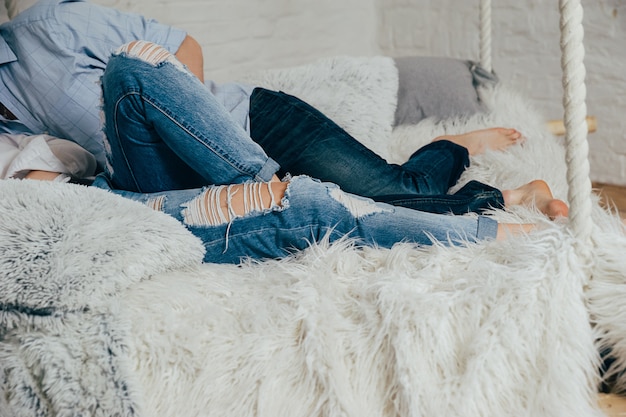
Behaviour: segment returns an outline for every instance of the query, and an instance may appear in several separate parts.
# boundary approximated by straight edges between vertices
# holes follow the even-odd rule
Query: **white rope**
[[[570,227],[579,244],[577,248],[578,254],[584,264],[588,264],[592,259],[593,244],[592,240],[593,222],[591,218],[592,204],[591,194],[592,190],[589,171],[588,153],[589,149],[587,137],[588,131],[586,120],[587,111],[585,102],[586,96],[584,57],[585,53],[583,44],[584,30],[582,23],[583,15],[581,0],[559,0],[560,15],[562,80],[564,93],[563,98],[568,190],[568,198],[570,206]],[[482,67],[492,73],[492,9],[491,0],[480,0],[480,62]]]
[[[480,63],[483,68],[492,73],[492,31],[491,0],[480,0]]]
[[[583,11],[580,0],[559,0],[561,17],[560,21],[561,37],[561,63],[563,74],[563,85],[564,93],[563,97],[567,170],[567,179],[569,187],[568,197],[570,206],[570,226],[575,236],[579,240],[578,254],[584,262],[591,261],[593,223],[591,217],[592,204],[591,195],[592,189],[589,174],[588,149],[585,99],[586,95],[584,57],[585,53],[583,44],[584,32],[582,23]]]

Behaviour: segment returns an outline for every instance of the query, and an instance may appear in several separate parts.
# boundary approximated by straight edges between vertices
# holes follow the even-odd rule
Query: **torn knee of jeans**
[[[157,211],[163,211],[163,207],[165,202],[166,197],[165,195],[162,195],[158,196],[152,197],[145,201],[144,204],[150,208]]]
[[[192,200],[182,205],[183,222],[190,226],[218,226],[231,223],[238,218],[243,218],[251,215],[283,210],[286,206],[286,198],[277,198],[271,186],[272,182],[255,182],[225,186],[213,186],[205,188],[200,194]]]
[[[331,188],[329,191],[330,196],[344,206],[354,217],[358,218],[378,213],[382,213],[386,211],[391,211],[386,209],[372,200],[368,198],[361,197],[349,194],[343,191],[339,188]]]
[[[118,55],[123,54],[129,57],[136,58],[156,66],[164,62],[169,62],[182,71],[187,72],[185,67],[175,56],[162,46],[148,41],[140,40],[136,40],[125,44],[118,48],[113,54]]]

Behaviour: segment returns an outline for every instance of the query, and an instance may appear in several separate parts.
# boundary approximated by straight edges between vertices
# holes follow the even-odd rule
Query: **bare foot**
[[[553,220],[559,217],[567,217],[569,210],[568,206],[564,201],[554,198],[548,184],[542,180],[535,180],[514,190],[504,190],[502,193],[504,198],[505,206],[517,205],[534,206],[538,208],[543,213]]]
[[[523,140],[523,138],[520,132],[511,128],[491,128],[489,129],[478,130],[458,135],[447,135],[434,138],[433,142],[440,140],[447,140],[467,148],[470,155],[477,155],[483,153],[487,150],[502,150]]]

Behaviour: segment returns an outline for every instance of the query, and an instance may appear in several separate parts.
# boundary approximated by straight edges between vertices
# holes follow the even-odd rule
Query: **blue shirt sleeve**
[[[26,133],[37,134],[46,133],[62,138],[73,140],[95,155],[100,165],[104,164],[103,136],[100,119],[100,79],[112,52],[125,43],[135,40],[146,40],[162,45],[172,53],[176,52],[187,35],[185,31],[165,25],[139,15],[97,5],[81,0],[41,0],[35,5],[16,16],[13,20],[0,26],[0,35],[18,59],[0,63],[0,80],[4,87],[0,91],[0,102],[9,107],[19,120],[19,129],[5,125],[5,133]]]
[[[59,26],[60,34],[64,34],[76,49],[82,49],[88,56],[108,58],[113,50],[126,43],[135,40],[146,40],[163,46],[172,53],[176,52],[186,36],[186,32],[180,29],[165,25],[143,16],[93,4],[82,0],[61,0],[56,10],[56,21]]]

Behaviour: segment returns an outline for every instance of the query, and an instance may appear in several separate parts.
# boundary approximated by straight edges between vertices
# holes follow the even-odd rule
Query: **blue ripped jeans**
[[[120,140],[118,131],[107,128],[109,155],[113,152],[118,156],[108,160],[107,169],[115,187],[140,192],[149,192],[200,187],[206,184],[221,184],[270,179],[273,173],[298,175],[303,174],[337,184],[345,191],[391,204],[428,212],[448,214],[480,213],[486,209],[504,207],[501,191],[473,180],[452,195],[446,193],[470,163],[467,149],[447,141],[437,141],[419,149],[402,165],[390,164],[353,138],[330,119],[306,103],[290,95],[258,88],[253,91],[250,101],[250,118],[251,136],[232,120],[229,113],[197,79],[186,72],[175,60],[159,71],[160,83],[150,82],[154,71],[153,66],[135,66],[132,73],[124,74],[122,60],[113,60],[103,78],[107,85],[105,93],[105,126],[124,126],[123,135],[129,140]],[[134,121],[142,119],[150,128]]]
[[[105,143],[107,162],[105,169],[115,188],[138,192],[153,192],[178,189],[197,188],[209,184],[226,184],[270,180],[279,168],[278,164],[266,155],[262,148],[251,140],[246,131],[232,120],[231,116],[202,83],[169,54],[170,60],[155,65],[119,54],[112,57],[102,78]]]
[[[150,207],[160,210],[176,218],[196,236],[201,239],[206,249],[204,261],[214,263],[238,263],[247,258],[259,259],[280,258],[307,247],[313,242],[320,242],[325,239],[333,242],[345,237],[353,238],[360,245],[388,248],[399,242],[409,242],[428,246],[435,241],[453,245],[495,238],[498,223],[488,217],[453,216],[429,213],[393,206],[345,193],[333,184],[320,182],[305,176],[298,176],[291,179],[284,197],[268,209],[253,211],[231,221],[224,221],[211,224],[196,210],[204,210],[208,193],[214,186],[197,189],[167,191],[159,193],[137,193],[112,189],[114,193],[146,204]],[[94,182],[94,186],[111,190],[110,184],[102,173]]]
[[[225,220],[208,219],[212,201],[208,197],[217,184],[232,184],[268,181],[279,167],[242,129],[237,127],[205,87],[176,61],[164,60],[154,63],[146,62],[125,52],[112,57],[102,78],[103,104],[108,165],[106,174],[99,176],[93,185],[109,189],[125,197],[140,201],[175,217],[203,242],[207,250],[204,261],[235,263],[246,257],[259,259],[282,257],[294,250],[301,249],[328,236],[331,242],[347,235],[364,245],[387,247],[402,241],[428,245],[434,240],[449,244],[495,238],[497,230],[497,222],[487,217],[453,216],[427,213],[381,203],[347,194],[333,184],[319,182],[302,175],[291,180],[283,197],[265,209],[251,210],[240,216],[232,216]]]

